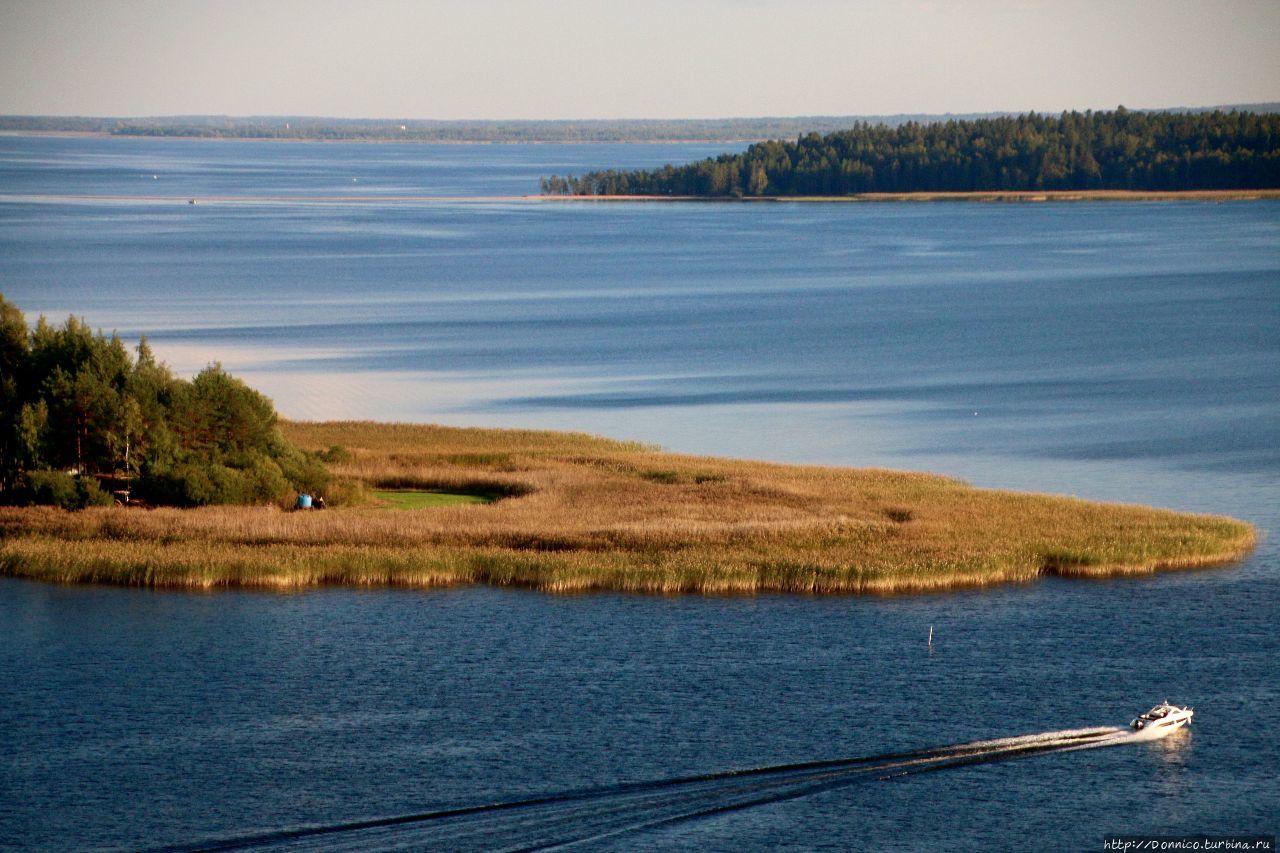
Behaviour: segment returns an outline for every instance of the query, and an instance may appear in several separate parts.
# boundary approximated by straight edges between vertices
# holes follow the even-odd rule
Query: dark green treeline
[[[754,144],[741,154],[728,154],[682,166],[668,165],[654,171],[596,171],[576,177],[551,176],[541,180],[544,194],[705,196],[710,197],[811,195],[832,196],[866,193],[1049,190],[1140,190],[1255,189],[1280,187],[1280,113],[1220,112],[1205,113],[1133,112],[1122,108],[1106,112],[1068,112],[1056,117],[1037,115],[890,126],[863,124],[823,136],[811,132],[792,141],[771,141]]]
[[[127,489],[151,503],[186,505],[285,502],[296,492],[324,489],[331,478],[320,457],[299,451],[281,437],[271,401],[213,364],[190,381],[180,379],[155,359],[144,338],[132,354],[118,337],[95,334],[83,320],[72,317],[58,327],[41,318],[32,330],[21,312],[0,295],[0,503],[50,503],[70,508],[112,502],[102,484]]]

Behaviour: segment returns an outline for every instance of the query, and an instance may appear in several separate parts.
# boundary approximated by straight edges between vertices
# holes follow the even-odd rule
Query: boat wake
[[[628,834],[805,796],[863,781],[896,779],[912,775],[1038,755],[1134,743],[1151,739],[1149,734],[1116,727],[1095,727],[1046,732],[877,755],[801,762],[559,792],[537,797],[323,825],[306,826],[211,840],[192,846],[159,848],[166,851],[415,849],[534,851],[568,849]]]

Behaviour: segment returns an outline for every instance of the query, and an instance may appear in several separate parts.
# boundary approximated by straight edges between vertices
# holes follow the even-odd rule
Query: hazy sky
[[[147,0],[0,0],[0,113],[97,115],[252,114],[433,118],[539,118],[692,117],[978,111],[1200,105],[1280,100],[1280,0],[1042,0],[903,0],[896,2],[817,0]]]

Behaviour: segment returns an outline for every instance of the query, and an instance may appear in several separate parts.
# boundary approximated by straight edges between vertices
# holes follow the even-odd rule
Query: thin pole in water
[[[928,644],[930,648],[932,647],[933,627],[931,624],[929,631],[928,640]]]

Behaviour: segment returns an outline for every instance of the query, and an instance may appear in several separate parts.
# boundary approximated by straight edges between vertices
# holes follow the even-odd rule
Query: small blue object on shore
[[[297,509],[312,509],[312,496],[308,494],[299,494],[297,501]]]

